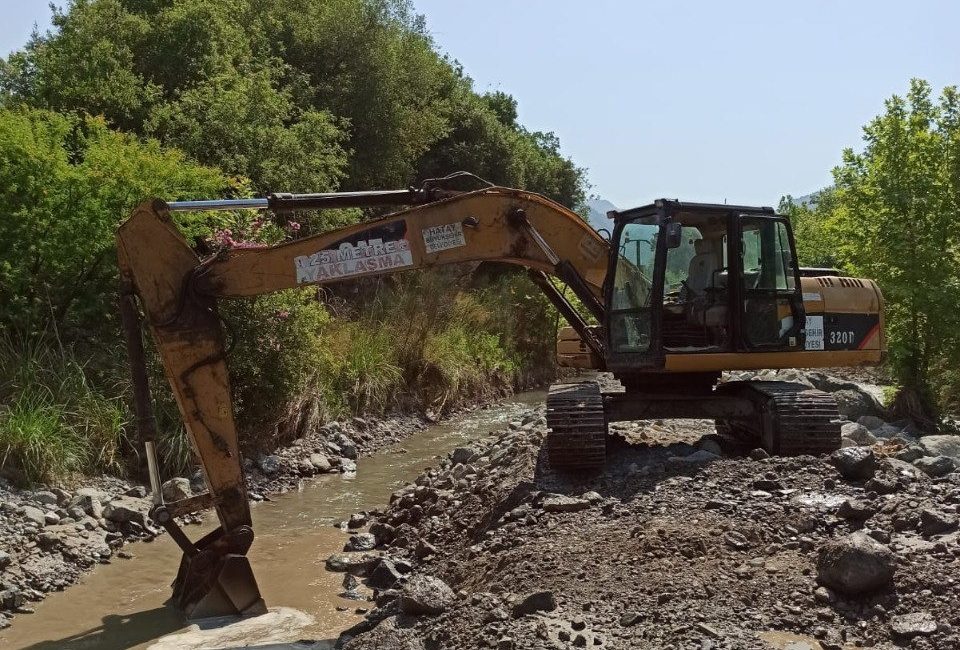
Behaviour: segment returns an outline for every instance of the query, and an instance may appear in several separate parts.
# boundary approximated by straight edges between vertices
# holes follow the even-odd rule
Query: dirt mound
[[[960,594],[960,546],[955,520],[960,501],[960,475],[955,471],[934,478],[896,455],[918,446],[908,431],[879,431],[890,424],[865,421],[887,437],[866,448],[877,457],[872,479],[846,480],[828,457],[764,458],[765,454],[720,456],[710,427],[702,422],[633,424],[614,440],[607,469],[597,476],[573,478],[551,472],[540,453],[546,423],[540,410],[471,450],[459,450],[393,496],[389,509],[375,516],[372,528],[382,551],[415,565],[412,575],[429,574],[443,581],[458,594],[453,604],[436,616],[408,616],[398,610],[398,588],[378,591],[367,621],[345,634],[340,643],[351,650],[377,647],[364,631],[385,623],[426,648],[772,648],[835,648],[904,643],[903,620],[923,620],[908,631],[910,648],[960,648],[960,614],[955,605]],[[893,582],[853,598],[818,583],[817,560],[823,546],[859,531],[895,556]],[[526,607],[531,597],[554,607]],[[669,433],[683,441],[664,445]]]

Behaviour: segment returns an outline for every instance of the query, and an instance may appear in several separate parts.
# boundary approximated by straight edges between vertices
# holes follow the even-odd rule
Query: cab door
[[[739,215],[739,321],[740,339],[745,350],[786,351],[803,349],[801,334],[806,323],[793,237],[788,221],[780,217],[749,215]]]

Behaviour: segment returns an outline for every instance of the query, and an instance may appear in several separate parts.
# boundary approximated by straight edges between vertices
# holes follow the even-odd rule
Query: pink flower
[[[290,231],[295,233],[299,231],[301,229],[301,225],[297,222],[293,221],[289,221],[287,225]]]

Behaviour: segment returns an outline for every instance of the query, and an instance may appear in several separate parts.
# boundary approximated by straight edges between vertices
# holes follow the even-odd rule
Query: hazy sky
[[[480,90],[504,90],[518,98],[521,121],[531,129],[552,130],[560,137],[563,151],[588,170],[594,192],[625,208],[662,196],[722,202],[775,204],[782,194],[802,195],[826,185],[844,146],[859,146],[862,125],[881,110],[884,98],[906,91],[910,77],[924,77],[937,89],[960,82],[960,2],[941,1],[735,1],[668,2],[508,0],[457,2],[449,0],[413,0],[442,50],[461,62]],[[44,0],[0,0],[0,54],[21,46],[36,22],[45,28],[50,13]]]

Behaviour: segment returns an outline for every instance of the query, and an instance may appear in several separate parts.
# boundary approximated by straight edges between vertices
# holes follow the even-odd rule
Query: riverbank
[[[95,567],[131,557],[125,546],[135,541],[151,541],[165,531],[146,517],[152,503],[146,485],[108,476],[86,478],[67,489],[59,487],[20,489],[0,478],[0,630],[9,626],[16,614],[32,614],[34,604],[44,599],[46,594],[66,589]],[[322,474],[355,472],[357,459],[372,455],[434,424],[432,420],[416,415],[399,414],[382,417],[356,417],[324,424],[271,454],[243,460],[251,501],[262,501],[300,487],[303,482]],[[199,470],[191,477],[173,477],[164,483],[165,499],[174,500],[205,490]],[[454,418],[487,405],[475,405],[450,413],[446,419]],[[198,523],[205,513],[185,518],[184,524]]]
[[[628,423],[620,426],[607,468],[598,476],[573,478],[551,472],[540,453],[546,425],[543,410],[532,411],[494,438],[457,450],[395,494],[366,530],[385,559],[340,562],[374,588],[375,608],[339,641],[346,650],[449,648],[710,648],[820,650],[861,647],[960,648],[959,580],[960,437],[915,435],[909,424],[887,422],[876,415],[859,415],[843,424],[845,448],[830,457],[771,458],[761,451],[737,452],[719,445],[710,428],[697,421]],[[847,406],[867,399],[835,378],[813,377],[817,383],[832,382]]]

